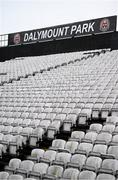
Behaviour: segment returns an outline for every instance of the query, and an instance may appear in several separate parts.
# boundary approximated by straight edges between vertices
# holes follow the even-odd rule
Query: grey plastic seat
[[[51,165],[48,169],[47,174],[44,175],[42,179],[51,179],[52,180],[56,178],[61,178],[63,173],[63,167],[56,165]]]
[[[102,124],[97,123],[93,123],[92,125],[91,123],[89,130],[92,131],[96,131],[98,134],[102,129]]]
[[[43,177],[41,176],[47,173],[47,170],[49,166],[47,163],[36,163],[33,168],[31,172],[30,170],[29,177],[32,178],[37,178],[35,179],[40,178]]]
[[[108,149],[107,145],[103,144],[96,144],[92,147],[94,148],[92,150],[89,154],[93,155],[92,154],[96,156],[101,157],[101,155],[103,155],[107,154],[107,147]]]
[[[34,162],[39,162],[40,160],[40,158],[42,158],[45,152],[43,149],[41,149],[37,148],[36,150],[36,148],[31,151],[31,156],[27,156],[29,157],[26,159],[31,160]]]
[[[115,129],[115,125],[113,124],[108,124],[110,123],[106,124],[105,124],[102,129],[101,131],[108,132],[112,134]]]
[[[9,174],[8,172],[2,171],[0,173],[0,180],[8,180]]]
[[[30,134],[29,138],[29,142],[30,146],[35,147],[37,146],[37,142],[43,139],[43,136],[45,132],[43,128],[39,127],[35,127],[37,128],[33,129],[32,134]]]
[[[118,134],[117,134],[113,136],[112,139],[111,144],[112,142],[115,146],[115,144],[118,145]]]
[[[85,132],[83,131],[73,131],[71,134],[71,138],[69,138],[69,140],[81,142],[81,139],[84,138],[85,134]]]
[[[113,174],[114,173],[115,174],[118,169],[118,160],[114,159],[107,159],[103,160],[101,167],[99,170],[99,173],[104,173]]]
[[[46,153],[43,154],[43,157],[41,157],[40,162],[49,163],[49,164],[53,161],[55,160],[57,153],[56,151],[52,150],[48,150],[44,152]]]
[[[79,175],[79,180],[95,180],[96,178],[96,173],[92,171],[84,170],[86,171],[81,171]]]
[[[57,153],[55,160],[54,162],[53,160],[53,164],[59,165],[62,166],[66,166],[68,162],[70,162],[72,154],[71,156],[71,153],[59,152],[61,153]]]
[[[22,129],[22,133],[21,134],[23,137],[23,142],[26,146],[27,143],[27,139],[28,140],[30,135],[32,134],[33,128],[29,127],[26,127]]]
[[[67,141],[65,145],[64,151],[65,150],[70,153],[72,153],[70,154],[74,153],[78,146],[78,142],[72,141]]]
[[[87,132],[82,140],[82,142],[87,142],[94,143],[95,139],[96,140],[98,133],[94,132]]]
[[[68,114],[66,118],[63,123],[63,131],[67,132],[71,132],[71,127],[76,124],[77,116],[76,114],[70,114],[72,113]]]
[[[23,128],[20,126],[17,126],[13,127],[11,134],[13,135],[17,135],[21,133]]]
[[[96,139],[96,142],[94,143],[97,143],[102,144],[100,143],[108,144],[112,139],[112,134],[111,134],[107,132],[102,132],[100,133],[99,133]]]
[[[61,122],[57,120],[54,120],[50,125],[49,127],[48,125],[47,132],[47,138],[52,139],[54,139],[55,136],[59,131],[61,124]]]
[[[99,173],[96,179],[97,180],[115,180],[115,176],[110,174],[105,173],[101,173],[100,175]]]
[[[97,170],[101,167],[102,159],[99,157],[92,156],[88,157],[84,166],[83,169],[90,170],[97,172]]]
[[[83,143],[85,142],[79,144],[76,152],[78,153],[87,154],[88,155],[91,150],[92,152],[93,146],[93,144],[89,143]]]
[[[60,139],[56,139],[52,141],[52,147],[51,145],[50,149],[55,150],[64,149],[66,142],[65,140]]]
[[[17,169],[16,169],[15,173],[18,174],[22,175],[25,179],[26,178],[29,172],[32,171],[33,165],[34,167],[34,162],[30,160],[24,160],[20,163],[20,167]]]
[[[14,158],[9,161],[9,165],[5,167],[5,171],[9,173],[9,174],[13,174],[14,173],[16,169],[20,167],[21,160],[17,158]]]
[[[114,146],[110,146],[108,149],[108,154],[112,155],[114,158],[118,160],[118,145],[116,146],[115,144]]]
[[[70,180],[78,180],[79,173],[80,173],[78,169],[72,168],[67,168],[66,170],[65,168],[62,178],[59,180],[67,180],[65,179]]]
[[[106,123],[111,123],[116,125],[118,122],[118,117],[116,116],[108,116],[106,120]]]
[[[23,177],[24,176],[14,174],[12,175],[10,175],[8,179],[9,180],[24,180]]]
[[[68,168],[69,167],[78,168],[81,170],[86,161],[87,157],[85,155],[81,154],[74,154],[73,156],[72,154],[71,161],[67,163]]]

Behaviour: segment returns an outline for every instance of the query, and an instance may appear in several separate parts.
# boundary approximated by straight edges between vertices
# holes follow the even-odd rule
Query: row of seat
[[[96,91],[95,95],[98,100],[96,103],[104,105],[103,102],[107,99],[106,103],[107,102],[105,106],[107,108],[103,111],[105,111],[104,116],[102,115],[103,118],[110,113],[113,104],[116,97],[113,92],[117,91],[116,85],[117,81],[117,77],[115,81],[113,81],[113,77],[116,75],[116,71],[110,70],[106,71],[106,70],[103,65],[102,70],[103,68],[103,74],[99,76],[99,74],[96,74],[94,67],[92,73],[91,69],[87,67],[88,63],[88,61],[91,65],[90,67],[96,63],[98,59],[96,58],[92,58],[90,59],[85,61],[84,63],[78,62],[69,65],[65,67],[62,66],[58,71],[53,69],[53,70],[49,72],[45,72],[42,74],[37,74],[36,76],[30,77],[26,80],[22,79],[18,82],[16,82],[10,85],[10,86],[14,85],[17,85],[16,88],[20,87],[19,88],[19,92],[20,94],[24,94],[24,97],[27,96],[28,90],[32,90],[33,89],[35,84],[39,83],[39,89],[42,88],[42,89],[39,94],[45,95],[45,99],[47,99],[46,94],[48,93],[49,95],[57,93],[59,94],[59,89],[61,83],[61,88],[60,90],[64,90],[64,94],[68,94],[69,92],[70,96],[76,95],[73,92],[77,93],[77,97],[79,97],[79,104],[77,104],[78,109],[79,117],[79,123],[81,123],[85,117],[85,121],[86,123],[86,119],[90,118],[91,113],[93,116],[93,118],[99,115],[99,112],[101,112],[101,109],[94,106],[94,102],[92,98],[89,98],[92,93],[93,95],[93,91]],[[102,66],[104,58],[112,54],[109,54],[101,56],[101,62],[95,66],[96,67],[101,64],[101,66]],[[25,92],[21,93],[20,89],[21,90],[23,86],[27,87],[27,89],[25,89]],[[115,66],[111,67],[111,63],[105,64],[105,65],[112,69],[113,67],[113,70]],[[68,86],[67,82],[69,82],[72,84],[71,89]],[[95,83],[99,77],[100,79],[96,86],[95,86],[94,82]],[[81,70],[79,74],[79,80],[78,77],[78,73],[77,75],[78,70]],[[65,73],[67,74],[62,73],[65,69],[68,73]],[[69,71],[71,75],[69,80],[68,75]],[[3,96],[3,97],[9,96],[9,93],[5,96],[5,92]],[[4,88],[9,87],[9,86],[5,85],[3,89],[4,91]],[[86,71],[90,72],[90,74],[88,73],[86,76]],[[80,89],[77,89],[78,85],[80,85]],[[87,95],[83,98],[82,99],[83,94]],[[109,98],[110,102],[109,103],[108,97],[113,97],[114,98]],[[106,106],[110,104],[110,109]],[[60,79],[57,78],[58,73],[60,78]],[[102,96],[100,98],[100,93],[102,93]],[[102,83],[102,87],[101,84],[99,87],[99,83]],[[114,63],[116,66],[116,63],[114,59]],[[13,97],[15,93],[13,90]],[[34,95],[32,99],[37,96]],[[89,79],[88,81],[88,79],[88,74],[89,74]],[[67,88],[69,88],[69,91],[67,91]],[[90,93],[87,93],[89,89]],[[86,101],[90,102],[86,104]],[[20,106],[23,106],[22,102]],[[52,92],[50,90],[53,88]],[[95,62],[92,60],[95,59]],[[74,73],[71,71],[74,70]],[[79,90],[79,93],[76,92]],[[62,79],[66,78],[66,80]],[[64,88],[63,84],[65,84]],[[74,88],[73,90],[73,86],[74,84]],[[47,88],[47,92],[46,90],[45,88]],[[30,94],[32,95],[32,91]],[[109,96],[110,94],[111,92],[111,96]],[[97,95],[99,95],[99,99],[98,97]],[[105,76],[108,75],[109,73],[109,76]],[[49,84],[48,89],[47,87]],[[114,89],[113,87],[115,87],[115,90]],[[19,101],[18,104],[20,105]],[[64,105],[60,105],[63,106],[64,108]],[[104,93],[105,96],[103,96]],[[50,82],[49,80],[50,77]],[[42,86],[44,87],[43,89]],[[7,89],[10,90],[9,88]],[[58,107],[58,102],[57,105]]]
[[[26,77],[35,73],[40,72],[44,70],[49,70],[50,68],[54,68],[58,66],[63,66],[64,63],[68,63],[72,61],[71,60],[78,58],[80,59],[83,57],[89,56],[87,55],[83,55],[83,52],[79,52],[77,53],[66,53],[46,56],[30,57],[24,57],[12,59],[9,61],[1,62],[0,65],[1,66],[0,73],[0,83],[1,85],[5,83],[9,83],[14,80],[19,80],[19,78]]]
[[[85,170],[86,171],[79,172],[77,169],[69,168],[64,171],[62,175],[62,171],[61,169],[63,168],[60,167],[60,173],[58,174],[53,171],[51,171],[51,167],[49,170],[48,168],[48,175],[46,175],[42,177],[40,176],[42,175],[37,175],[36,173],[32,175],[33,174],[30,174],[30,178],[23,178],[23,176],[19,174],[11,174],[10,176],[8,172],[0,172],[0,178],[4,179],[5,180],[36,180],[46,179],[57,180],[55,179],[64,180],[77,180],[77,179],[81,180],[85,179],[88,180],[92,179],[93,180],[107,180],[105,179],[113,180],[117,180],[114,175],[102,173],[100,173],[97,175],[93,172]],[[58,168],[59,171],[59,167],[54,167],[56,168],[54,169]],[[63,177],[59,178],[60,176],[61,174],[62,176]],[[35,177],[36,178],[31,178],[31,177]]]
[[[117,173],[118,169],[118,162],[117,160],[107,159],[103,160],[103,163],[100,158],[93,157],[89,157],[86,161],[86,162],[81,169],[77,166],[73,167],[68,165],[68,167],[65,167],[57,164],[53,164],[49,165],[49,164],[43,162],[37,163],[34,164],[33,162],[29,160],[25,160],[21,161],[20,159],[14,159],[10,160],[9,164],[10,165],[5,167],[5,172],[7,172],[10,174],[8,175],[14,174],[21,175],[25,178],[29,177],[39,179],[51,179],[60,178],[65,179],[63,178],[72,179],[81,179],[81,175],[86,179],[93,179],[95,180],[97,175],[99,174],[103,174],[104,175],[103,177],[107,176],[108,174],[112,176],[108,176],[109,177],[114,177],[114,180],[118,175]]]

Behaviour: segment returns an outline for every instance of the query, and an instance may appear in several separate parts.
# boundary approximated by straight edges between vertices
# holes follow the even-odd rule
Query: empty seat
[[[69,132],[71,131],[71,127],[76,124],[77,116],[76,114],[68,114],[66,118],[63,123],[63,131],[68,131],[66,132],[70,131]]]
[[[80,143],[76,152],[78,153],[87,154],[91,151],[92,151],[93,147],[93,144],[89,143]]]
[[[39,119],[35,119],[31,121],[29,125],[29,127],[37,128],[35,127],[39,126],[40,122],[40,120]]]
[[[55,161],[53,161],[53,164],[56,164],[62,166],[60,165],[65,166],[66,166],[69,161],[70,163],[71,157],[71,153],[59,152],[61,153],[57,153]]]
[[[89,170],[96,171],[100,168],[102,161],[103,160],[99,157],[92,156],[88,157],[84,166],[83,169]]]
[[[26,127],[22,129],[22,133],[21,134],[23,137],[23,141],[24,145],[26,145],[30,135],[32,134],[33,128],[29,127]]]
[[[4,125],[0,125],[0,132],[3,132],[5,127]]]
[[[111,174],[115,174],[118,169],[118,160],[114,159],[106,159],[104,160],[103,161],[101,167],[99,170],[99,173],[106,173]]]
[[[0,141],[2,141],[4,134],[2,133],[0,133]]]
[[[28,156],[28,158],[26,158],[35,162],[39,162],[40,158],[42,158],[45,152],[43,149],[33,149],[31,152],[31,156]]]
[[[31,122],[31,119],[24,119],[21,124],[18,124],[23,127],[27,127]],[[28,112],[28,114],[29,114],[29,113]]]
[[[112,137],[112,134],[106,132],[102,132],[100,133],[99,133],[96,139],[96,140],[95,144],[96,143],[102,144],[101,143],[107,144],[111,141]]]
[[[45,163],[36,163],[33,168],[31,172],[29,173],[29,177],[33,178],[37,178],[35,179],[40,178],[43,177],[41,176],[47,173],[47,168],[48,170],[49,165]]]
[[[46,132],[47,129],[51,123],[51,121],[46,119],[47,120],[41,120],[40,123],[39,127],[42,127]]]
[[[101,131],[108,132],[112,134],[115,129],[115,125],[113,124],[105,124],[102,129]]]
[[[0,173],[0,180],[8,180],[9,174],[8,172],[2,171]]]
[[[112,123],[116,125],[118,122],[118,117],[116,116],[108,116],[106,120],[106,123]]]
[[[94,142],[96,139],[98,134],[95,132],[87,132],[82,140],[82,142],[87,142],[94,143]]]
[[[98,119],[100,117],[101,109],[103,105],[103,104],[102,100],[101,102],[96,102],[93,107],[92,110],[92,118],[94,119]]]
[[[17,135],[21,133],[23,128],[20,126],[15,126],[17,127],[13,127],[11,134],[13,135]]]
[[[39,127],[38,127],[34,129],[33,128],[32,134],[30,134],[29,138],[29,142],[30,146],[36,147],[38,142],[43,139],[44,134],[45,132],[43,128]]]
[[[79,172],[79,170],[74,168],[69,168],[65,169],[65,170],[61,179],[59,180],[67,180],[65,179],[70,180],[78,180]]]
[[[79,168],[81,170],[83,166],[84,165],[87,158],[85,155],[81,154],[74,154],[73,156],[72,154],[71,161],[68,163],[67,164],[68,167]]]
[[[87,125],[87,121],[90,119],[92,110],[88,108],[83,109],[85,108],[83,108],[79,114],[77,120],[77,125],[85,125],[86,126]]]
[[[8,179],[9,180],[24,180],[22,175],[18,175],[14,174],[12,175],[10,175]]]
[[[79,175],[79,180],[95,180],[96,178],[96,173],[91,171],[85,170],[86,171],[81,171]]]
[[[112,155],[114,158],[118,160],[118,144],[117,146],[113,145],[115,146],[110,146],[108,149],[108,154]]]
[[[91,123],[89,130],[94,131],[96,131],[98,134],[102,129],[102,124],[97,123],[93,123],[92,125]]]
[[[5,172],[6,170],[9,174],[13,174],[14,173],[16,169],[20,167],[21,160],[17,158],[14,158],[9,161],[9,165],[5,167]]]
[[[113,136],[112,139],[111,143],[108,144],[112,144],[116,145],[114,144],[118,145],[118,134],[117,134]]]
[[[19,174],[26,178],[29,172],[32,171],[33,165],[34,167],[34,162],[30,160],[24,160],[20,163],[20,167],[17,169],[16,169],[15,173],[18,174]]]
[[[4,128],[1,132],[4,134],[10,134],[12,132],[13,126],[4,126]]]
[[[10,124],[13,126],[19,126],[21,123],[22,125],[23,119],[21,118],[15,118],[13,123]]]
[[[60,139],[56,139],[52,141],[52,147],[51,145],[50,149],[55,150],[64,149],[66,142],[65,140]]]
[[[71,134],[71,138],[69,140],[75,141],[73,140],[80,142],[81,142],[81,139],[84,138],[85,134],[85,132],[81,131],[73,131]]]
[[[14,135],[11,142],[9,142],[9,154],[14,155],[19,155],[19,148],[20,150],[23,146],[23,136],[19,135],[16,135],[15,137]]]
[[[113,134],[118,134],[118,126],[116,126],[114,131]]]
[[[52,150],[47,150],[47,152],[46,150],[44,154],[42,158],[41,156],[40,162],[50,163],[54,160],[55,160],[57,153],[56,151]]]
[[[95,144],[91,152],[90,151],[91,156],[92,154],[96,156],[100,156],[106,154],[107,152],[107,145],[101,144]]]
[[[97,180],[115,180],[115,176],[110,174],[105,173],[107,174],[104,173],[101,173],[100,175],[99,173],[96,179]]]
[[[12,140],[13,139],[13,135],[9,134],[7,134],[3,136],[3,140],[2,138],[1,144],[3,144],[3,152],[6,153],[7,153],[8,148],[9,144]]]
[[[57,178],[61,178],[63,173],[63,167],[56,165],[51,165],[48,169],[47,174],[43,176],[43,179],[52,179],[50,180]]]
[[[72,154],[73,153],[74,153],[78,146],[78,142],[72,141],[67,141],[65,145],[65,147],[63,151],[65,150],[66,151]]]
[[[61,124],[61,122],[57,120],[54,120],[50,125],[49,127],[48,125],[47,132],[47,138],[52,139],[54,139],[55,136],[59,131]]]

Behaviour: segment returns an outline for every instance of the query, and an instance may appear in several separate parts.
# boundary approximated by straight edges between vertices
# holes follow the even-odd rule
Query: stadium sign
[[[95,34],[101,33],[105,33],[112,32],[116,30],[116,20],[117,16],[111,16],[109,17],[102,18],[91,20],[85,21],[62,25],[45,28],[34,30],[22,32],[11,34],[9,34],[9,45],[15,45],[31,43],[48,41],[55,40],[70,38],[75,37],[90,35]]]

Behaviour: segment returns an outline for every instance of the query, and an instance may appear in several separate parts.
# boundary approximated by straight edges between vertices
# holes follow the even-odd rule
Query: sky
[[[108,16],[117,15],[118,15],[118,0],[0,0],[0,34],[5,34],[17,32],[30,30],[43,28],[46,27],[64,24],[76,22],[104,17]]]

